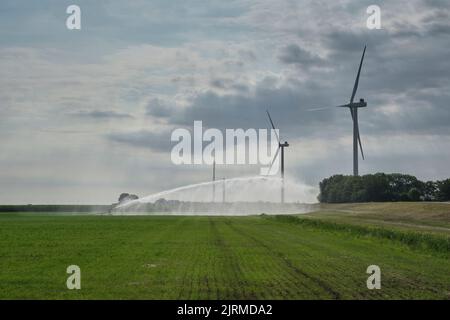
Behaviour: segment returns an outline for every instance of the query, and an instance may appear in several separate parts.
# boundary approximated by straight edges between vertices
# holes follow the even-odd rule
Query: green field
[[[36,213],[0,213],[0,299],[280,299],[450,299],[450,204],[394,204],[326,205],[317,206],[317,212],[306,215],[290,216],[213,217],[177,216],[147,216],[67,215]],[[66,267],[73,264],[81,267],[81,290],[67,290],[66,285]],[[374,264],[381,268],[381,290],[368,290],[366,268]]]

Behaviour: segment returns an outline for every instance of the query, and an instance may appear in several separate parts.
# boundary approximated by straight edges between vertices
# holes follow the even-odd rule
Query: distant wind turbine
[[[270,174],[273,165],[279,153],[279,152],[281,148],[281,184],[282,182],[281,189],[281,203],[285,203],[285,192],[284,171],[284,148],[289,146],[288,142],[286,141],[283,143],[281,143],[280,138],[277,133],[274,124],[270,115],[269,111],[266,110],[269,120],[274,131],[278,142],[278,147],[276,152],[272,160],[270,167],[268,171]]]
[[[336,107],[348,107],[350,111],[353,122],[353,175],[358,177],[358,144],[361,151],[362,158],[364,161],[364,155],[361,141],[360,137],[358,121],[358,108],[364,107],[368,106],[364,99],[360,99],[359,102],[354,102],[355,97],[359,82],[360,75],[366,49],[366,45],[363,51],[358,70],[349,104],[340,105]],[[319,108],[309,109],[306,111],[316,111],[329,108],[327,107],[323,108]]]

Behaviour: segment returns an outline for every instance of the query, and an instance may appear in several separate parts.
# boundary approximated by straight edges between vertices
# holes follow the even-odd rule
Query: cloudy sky
[[[309,112],[311,108],[344,104],[349,100],[362,49],[368,45],[357,98],[364,97],[369,106],[360,111],[360,128],[366,159],[360,162],[360,173],[400,172],[413,174],[424,180],[450,178],[450,4],[443,0],[377,1],[230,0],[226,1],[205,0],[69,1],[43,1],[1,0],[0,8],[0,203],[112,203],[121,192],[132,192],[142,196],[177,186],[209,180],[211,172],[208,166],[175,166],[170,161],[170,134],[174,128],[192,128],[194,120],[202,120],[206,128],[267,128],[266,109],[270,110],[283,138],[292,144],[286,152],[286,171],[288,176],[311,185],[334,173],[350,174],[352,170],[352,124],[348,111],[340,108]],[[259,166],[218,166],[218,176],[232,177],[257,174]],[[66,7],[72,4],[80,5],[82,14],[82,30],[66,29]],[[366,27],[367,7],[372,4],[381,6],[382,30],[370,30]]]

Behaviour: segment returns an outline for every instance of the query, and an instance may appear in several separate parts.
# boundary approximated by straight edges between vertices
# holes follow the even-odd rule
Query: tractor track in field
[[[234,290],[234,296],[231,298],[238,299],[243,299],[241,298],[250,299],[258,299],[253,293],[247,295],[244,288],[248,288],[248,283],[243,277],[244,274],[232,251],[225,241],[217,227],[214,219],[209,218],[209,222],[213,237],[214,243],[216,245],[223,251],[227,259],[226,260],[230,264],[232,272],[234,278],[237,282],[237,288],[243,291],[241,296],[238,291]],[[220,299],[219,297],[216,298]]]
[[[192,291],[192,277],[189,277],[189,273],[191,270],[187,268],[185,268],[181,280],[180,291],[179,291],[177,296],[177,300],[188,299],[191,297]],[[189,286],[188,284],[189,281]]]
[[[201,266],[203,261],[201,256],[198,256],[198,250],[194,250],[195,254],[193,258],[191,254],[186,260],[190,260],[193,262],[189,264],[191,265],[185,267],[181,280],[180,290],[177,296],[177,300],[191,299],[195,299],[194,293],[196,292],[194,288],[195,284],[205,284],[206,288],[207,296],[209,297],[211,292],[209,279],[206,277],[200,278],[195,276],[199,266]],[[179,258],[185,254],[189,254],[186,252],[181,252]],[[196,239],[194,239],[193,244],[197,243]]]
[[[293,273],[308,279],[314,283],[315,283],[333,297],[333,299],[340,299],[340,294],[329,286],[328,284],[320,279],[309,274],[302,270],[298,267],[289,259],[280,252],[275,250],[262,241],[249,234],[238,228],[229,221],[225,221],[225,223],[230,229],[244,237],[249,239],[258,245],[262,247],[275,256],[282,260],[288,269],[290,269]]]

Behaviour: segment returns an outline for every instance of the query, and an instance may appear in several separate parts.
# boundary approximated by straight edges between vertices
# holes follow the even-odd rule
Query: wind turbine
[[[360,137],[358,121],[358,108],[364,107],[368,106],[364,99],[360,99],[359,102],[354,102],[355,97],[359,82],[360,75],[366,49],[366,45],[363,51],[358,70],[349,104],[340,105],[336,107],[348,107],[353,121],[353,175],[358,177],[358,144],[361,151],[362,158],[364,161],[364,155],[361,141]],[[323,108],[319,108],[307,110],[312,111],[326,109],[327,107]]]
[[[278,135],[271,117],[269,112],[270,111],[266,110],[269,120],[274,131],[275,132],[278,143],[278,147],[276,152],[273,158],[272,162],[268,171],[268,173],[270,173],[273,165],[278,155],[280,150],[281,150],[281,183],[282,181],[281,190],[281,203],[285,202],[285,190],[284,175],[284,148],[289,146],[288,142],[286,141],[282,144]]]

